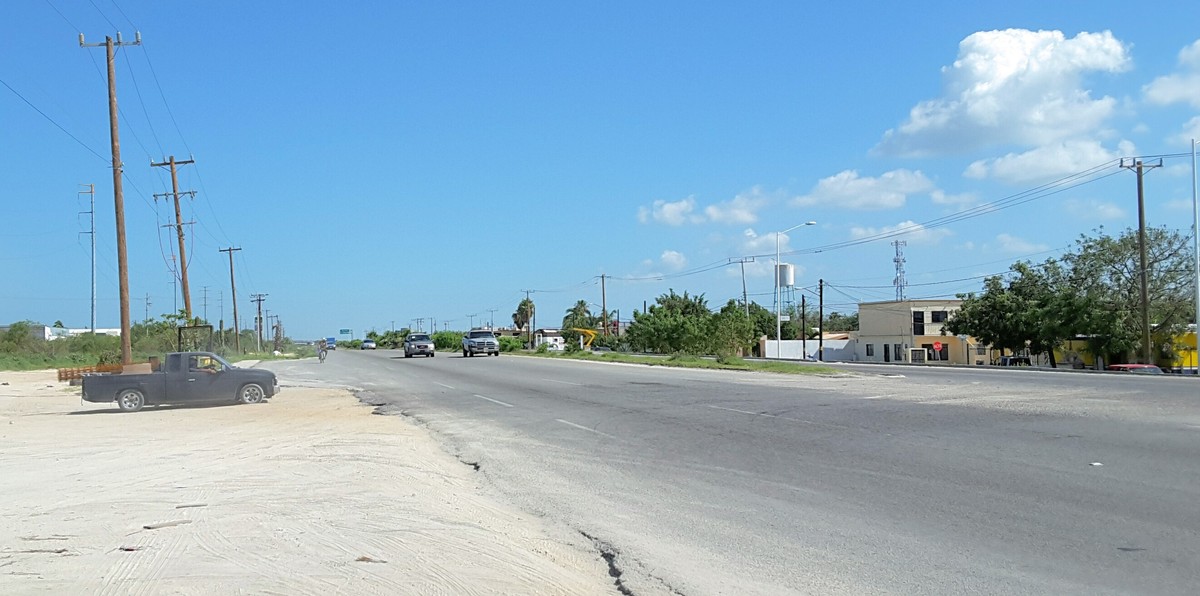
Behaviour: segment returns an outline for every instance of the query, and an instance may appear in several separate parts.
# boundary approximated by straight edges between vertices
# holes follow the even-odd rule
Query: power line
[[[49,116],[2,79],[0,79],[0,84],[2,84],[14,94],[48,121],[73,140],[106,163],[109,160],[86,144]]]

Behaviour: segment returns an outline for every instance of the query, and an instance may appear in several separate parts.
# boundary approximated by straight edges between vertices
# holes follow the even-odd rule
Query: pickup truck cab
[[[487,354],[497,356],[500,354],[499,342],[493,331],[484,329],[473,329],[463,336],[462,343],[463,357],[472,357],[476,354]]]
[[[278,381],[274,373],[266,370],[238,368],[225,361],[218,355],[206,352],[167,353],[161,369],[149,373],[93,374],[83,376],[82,397],[84,401],[99,403],[116,402],[121,411],[134,412],[141,410],[145,405],[237,402],[249,404],[260,403],[278,392]]]

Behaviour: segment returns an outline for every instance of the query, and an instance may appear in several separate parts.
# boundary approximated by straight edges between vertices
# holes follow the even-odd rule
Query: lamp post
[[[809,221],[804,223],[795,225],[790,228],[775,233],[776,237],[776,251],[774,267],[774,271],[776,314],[776,354],[777,358],[782,359],[781,348],[781,297],[780,268],[780,236],[783,234],[801,227],[806,226],[814,225],[818,222],[813,221]]]

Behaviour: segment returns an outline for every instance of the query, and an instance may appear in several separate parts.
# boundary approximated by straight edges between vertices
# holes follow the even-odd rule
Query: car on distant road
[[[1165,374],[1159,366],[1148,364],[1114,364],[1107,367],[1107,371],[1132,373],[1141,374],[1153,374],[1158,375]]]
[[[410,333],[406,338],[403,345],[405,358],[410,358],[414,355],[422,355],[432,357],[436,356],[434,342],[428,334],[420,333]]]
[[[375,350],[377,347],[376,342],[373,340],[367,339],[362,341],[360,345],[360,349],[365,350]]]

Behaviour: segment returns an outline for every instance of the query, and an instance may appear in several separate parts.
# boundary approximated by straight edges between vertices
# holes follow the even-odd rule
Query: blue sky
[[[1015,259],[1045,260],[1098,226],[1117,231],[1137,224],[1135,176],[1109,163],[1123,157],[1173,155],[1145,178],[1149,224],[1191,230],[1191,139],[1200,135],[1200,5],[1191,1],[1140,9],[1121,2],[736,3],[402,2],[146,2],[127,0],[33,0],[6,7],[8,27],[0,42],[0,323],[25,319],[84,328],[90,317],[90,254],[79,184],[95,183],[100,327],[120,326],[103,48],[79,48],[119,31],[128,42],[139,29],[144,45],[120,49],[117,60],[133,318],[173,311],[174,208],[151,195],[170,191],[168,172],[148,165],[171,155],[197,163],[180,167],[180,189],[198,191],[183,207],[194,311],[213,320],[232,324],[228,259],[218,249],[235,245],[239,316],[249,326],[253,292],[296,338],[410,326],[419,317],[458,329],[490,319],[504,323],[529,289],[543,326],[555,326],[575,300],[601,303],[600,275],[607,275],[607,303],[624,318],[669,289],[704,294],[714,308],[742,292],[741,268],[729,259],[758,254],[745,268],[750,298],[771,307],[773,233],[812,219],[819,223],[779,237],[802,287],[828,282],[827,309],[849,312],[856,302],[893,299],[893,239],[905,240],[909,297],[948,296],[980,287],[979,276],[1004,271]],[[1001,210],[994,201],[1031,199]]]

